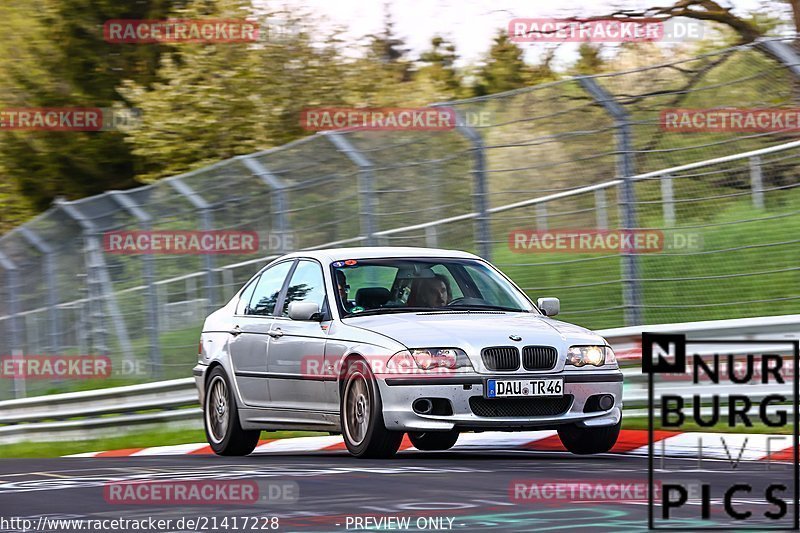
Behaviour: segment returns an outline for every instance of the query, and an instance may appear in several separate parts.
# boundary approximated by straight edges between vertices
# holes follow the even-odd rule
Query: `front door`
[[[268,359],[271,406],[286,409],[323,412],[335,411],[339,408],[325,401],[325,384],[321,366],[324,361],[328,322],[316,320],[292,320],[288,314],[288,307],[291,302],[313,302],[323,309],[326,299],[322,268],[320,264],[311,260],[300,260],[289,282],[281,311],[277,313],[272,325]]]

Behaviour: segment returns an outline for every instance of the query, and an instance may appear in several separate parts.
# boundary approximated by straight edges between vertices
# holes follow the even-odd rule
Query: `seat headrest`
[[[366,309],[372,309],[380,307],[387,303],[390,298],[390,291],[383,287],[365,287],[357,290],[355,297],[356,305],[363,307]]]

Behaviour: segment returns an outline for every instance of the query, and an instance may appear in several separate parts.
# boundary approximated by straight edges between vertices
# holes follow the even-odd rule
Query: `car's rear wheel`
[[[344,441],[349,452],[356,457],[365,458],[390,458],[396,453],[402,440],[403,432],[388,431],[384,424],[380,393],[374,377],[367,365],[363,361],[355,360],[349,365],[343,382],[340,411]]]
[[[573,425],[563,426],[558,429],[558,435],[563,445],[572,453],[581,455],[603,453],[608,451],[613,447],[617,440],[620,430],[621,422],[612,426],[591,428],[583,428]]]
[[[460,434],[459,430],[453,430],[442,432],[409,432],[409,439],[416,449],[426,451],[440,451],[449,449],[454,446]]]
[[[260,430],[242,430],[240,423],[235,400],[227,375],[221,367],[215,367],[210,373],[205,391],[204,414],[204,423],[207,440],[214,452],[219,455],[226,456],[242,456],[247,455],[253,451],[259,442]]]

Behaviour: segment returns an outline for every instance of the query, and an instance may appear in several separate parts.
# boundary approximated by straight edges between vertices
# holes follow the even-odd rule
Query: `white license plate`
[[[556,378],[554,379],[505,380],[495,379],[488,379],[486,383],[485,394],[486,398],[529,397],[556,396],[563,396],[563,378]]]

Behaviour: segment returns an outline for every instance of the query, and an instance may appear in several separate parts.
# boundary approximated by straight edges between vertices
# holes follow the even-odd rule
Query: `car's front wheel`
[[[393,456],[399,448],[402,440],[403,432],[389,431],[384,424],[380,393],[374,377],[367,365],[362,360],[356,360],[349,365],[343,382],[340,409],[343,436],[347,449],[352,455],[362,458],[388,458]]]
[[[426,451],[440,451],[449,449],[455,445],[460,433],[457,429],[443,432],[409,432],[409,439],[416,449]]]
[[[204,410],[204,423],[207,440],[214,452],[219,455],[226,456],[242,456],[250,454],[257,446],[260,434],[259,430],[242,430],[240,423],[235,400],[227,375],[221,367],[215,367],[211,372],[208,379],[205,393]]]
[[[587,428],[583,428],[572,425],[563,426],[558,429],[558,434],[561,441],[565,448],[572,453],[581,455],[603,453],[608,451],[613,447],[617,440],[621,426],[621,421],[615,425],[605,427]]]

